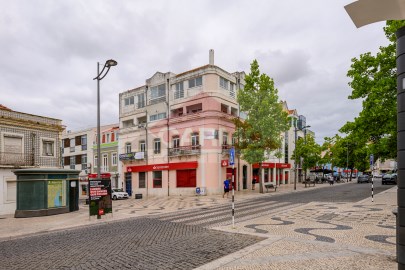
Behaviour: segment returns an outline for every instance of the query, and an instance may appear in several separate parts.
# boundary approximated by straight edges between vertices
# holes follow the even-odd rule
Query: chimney
[[[210,65],[214,65],[214,51],[215,50],[211,49],[209,51],[209,63]]]

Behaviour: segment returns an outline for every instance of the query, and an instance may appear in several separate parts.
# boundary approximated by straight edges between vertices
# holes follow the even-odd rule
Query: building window
[[[189,88],[198,87],[196,86],[201,86],[202,84],[202,77],[200,76],[201,77],[197,77],[189,80],[188,82]]]
[[[110,134],[108,134],[110,133],[106,134],[106,143],[112,142],[110,140]]]
[[[81,161],[81,166],[82,166],[81,170],[87,170],[87,156],[85,153],[83,156],[82,154]]]
[[[145,96],[142,92],[142,94],[138,94],[137,97],[138,101],[137,106],[138,108],[142,108],[145,107]]]
[[[196,187],[196,170],[194,169],[190,170],[177,170],[176,175],[177,173],[177,187]]]
[[[236,97],[235,92],[235,84],[234,83],[230,83],[230,96],[234,98]]]
[[[112,166],[117,166],[118,162],[117,155],[117,153],[112,153]]]
[[[153,188],[162,188],[162,171],[153,171]]]
[[[150,104],[155,104],[161,102],[165,100],[166,93],[165,84],[162,84],[157,86],[151,87],[151,99]]]
[[[55,141],[51,140],[43,139],[42,142],[42,156],[55,156]]]
[[[228,133],[227,132],[223,132],[223,145],[228,145]]]
[[[130,144],[129,142],[125,144],[125,153],[131,153],[132,152],[131,147],[131,142]]]
[[[81,146],[82,150],[87,150],[87,137],[88,136],[84,135],[82,136],[81,137]]]
[[[70,156],[70,169],[75,169],[76,157],[74,156]]]
[[[175,148],[175,149],[180,147],[180,140],[179,136],[173,136],[172,140],[173,148]]]
[[[97,168],[98,166],[98,157],[96,154],[94,157],[94,166],[92,167]]]
[[[146,188],[146,172],[139,172],[138,177],[139,175],[139,188]]]
[[[160,139],[154,139],[154,154],[159,154],[161,150],[161,144]]]
[[[184,98],[184,91],[183,82],[180,82],[176,84],[176,89],[174,95],[174,99]]]
[[[238,137],[237,139],[237,137],[233,135],[232,138],[232,146],[234,146],[237,142]]]
[[[125,98],[124,101],[125,106],[132,105],[134,104],[134,96],[130,96],[132,97]]]
[[[71,138],[73,139],[70,139],[70,152],[75,152],[75,138]]]
[[[222,77],[220,77],[220,87],[224,88],[224,89],[228,90],[228,86],[229,82],[228,80]]]
[[[199,134],[198,132],[194,132],[194,134],[193,132],[191,136],[191,140],[193,148],[194,150],[196,146],[199,146]]]
[[[134,120],[132,119],[128,119],[130,120],[126,120],[122,121],[122,127],[125,128],[133,127],[134,125]]]
[[[139,142],[140,152],[146,152],[146,145],[145,140],[144,142],[143,140]]]
[[[153,115],[150,115],[150,121],[154,121],[162,119],[165,119],[166,117],[166,111],[165,113],[161,113]]]
[[[108,156],[107,154],[103,154],[103,161],[102,170],[103,172],[107,172],[109,171],[108,164]]]

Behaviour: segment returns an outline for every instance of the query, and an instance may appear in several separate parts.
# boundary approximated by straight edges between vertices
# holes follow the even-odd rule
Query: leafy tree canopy
[[[350,135],[351,138],[355,139],[357,144],[362,145],[364,149],[369,148],[374,154],[376,158],[396,158],[396,133],[397,131],[396,120],[396,40],[395,33],[400,27],[405,26],[405,21],[387,21],[386,27],[384,27],[385,34],[390,43],[386,46],[381,46],[378,53],[375,56],[370,53],[361,54],[359,58],[353,58],[351,67],[346,75],[353,80],[349,83],[353,91],[348,99],[361,99],[363,102],[363,108],[358,117],[355,118],[353,122],[347,122],[339,131]]]

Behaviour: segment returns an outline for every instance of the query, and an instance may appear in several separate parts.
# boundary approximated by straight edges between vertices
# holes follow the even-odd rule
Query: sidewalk
[[[215,228],[223,231],[243,233],[266,237],[266,240],[198,268],[198,270],[209,269],[231,270],[254,269],[367,269],[397,269],[395,240],[396,242],[395,217],[391,212],[396,206],[397,188],[394,187],[374,196],[374,203],[368,199],[355,203],[342,203],[337,205],[330,203],[311,203],[285,212],[273,217],[265,216],[237,225],[234,230],[230,226]]]
[[[82,226],[86,226],[128,218],[137,217],[153,214],[172,212],[185,209],[189,209],[201,207],[206,207],[228,203],[232,195],[231,191],[228,198],[222,198],[222,195],[194,196],[151,197],[137,200],[133,199],[113,201],[113,214],[104,216],[99,220],[95,216],[89,217],[89,213],[88,206],[81,203],[78,211],[58,215],[28,218],[14,218],[13,215],[6,215],[0,216],[0,240],[10,239],[32,234],[43,233],[50,231],[67,229]],[[256,185],[256,190],[250,190],[236,191],[235,196],[236,200],[246,200],[253,197],[262,196],[271,196],[277,194],[292,192],[299,192],[316,188],[321,188],[328,187],[328,184],[317,184],[315,187],[305,188],[303,184],[297,183],[295,191],[293,183],[279,186],[276,192],[270,189],[267,194],[265,187],[263,195],[259,193],[259,185]]]
[[[234,253],[202,266],[196,269],[217,269],[224,270],[239,269],[392,269],[396,269],[397,265],[395,261],[395,216],[391,213],[396,205],[397,190],[396,186],[390,189],[375,195],[373,203],[368,199],[355,203],[324,203],[314,202],[281,212],[273,216],[266,215],[240,223],[236,223],[236,227],[222,226],[214,229],[230,232],[257,235],[267,239]],[[152,214],[173,212],[182,209],[188,209],[225,204],[229,204],[232,193],[227,199],[219,195],[155,198],[122,200],[113,202],[113,215],[107,215],[98,220],[94,217],[89,218],[88,206],[80,204],[80,210],[72,213],[43,217],[15,219],[12,215],[0,217],[0,241],[56,230],[64,230],[80,226],[87,226],[134,217],[138,217]],[[260,196],[272,196],[283,193],[302,192],[320,188],[328,188],[329,184],[318,184],[314,187],[305,188],[303,184],[297,183],[296,191],[293,184],[283,185],[264,194],[260,194],[257,185],[255,191],[249,190],[235,192],[236,201],[245,200]],[[334,184],[337,185],[355,184],[355,182]]]

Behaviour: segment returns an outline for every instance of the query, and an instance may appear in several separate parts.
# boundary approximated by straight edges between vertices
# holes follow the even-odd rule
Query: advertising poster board
[[[112,213],[111,185],[111,179],[89,179],[89,204],[90,204],[89,208],[90,216],[97,215],[95,216],[100,216],[108,213]]]

